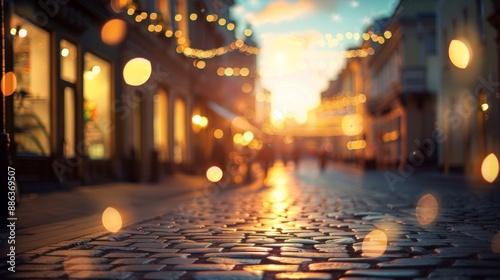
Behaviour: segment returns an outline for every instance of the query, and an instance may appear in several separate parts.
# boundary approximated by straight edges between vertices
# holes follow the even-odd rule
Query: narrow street
[[[157,192],[136,199],[129,207],[146,204],[156,210],[164,199],[164,215],[133,217],[136,222],[125,226],[117,233],[106,233],[103,227],[96,226],[100,221],[99,213],[83,215],[80,219],[95,218],[93,232],[22,253],[15,274],[3,274],[18,279],[68,278],[75,279],[336,279],[360,279],[352,277],[387,279],[439,278],[444,279],[495,279],[500,276],[500,270],[497,266],[500,256],[493,251],[499,248],[492,244],[495,235],[499,230],[500,194],[477,183],[475,187],[436,173],[416,173],[395,186],[394,192],[389,188],[382,171],[362,172],[346,166],[329,165],[324,173],[320,173],[315,160],[307,159],[301,162],[299,168],[277,161],[265,182],[242,187],[225,189],[214,185],[199,185],[190,197],[173,195],[170,199],[163,197]],[[416,214],[419,198],[431,193],[438,203],[436,220],[427,225],[422,225]],[[122,187],[122,193],[134,193],[132,188]],[[123,211],[124,220],[133,221],[127,215],[133,211]],[[111,186],[103,186],[100,194]]]

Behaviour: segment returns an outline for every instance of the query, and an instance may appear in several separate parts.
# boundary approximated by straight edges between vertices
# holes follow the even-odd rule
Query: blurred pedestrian
[[[298,169],[299,165],[299,162],[301,155],[302,152],[299,143],[295,142],[294,145],[292,152],[292,156],[294,164],[294,168],[297,169]]]
[[[265,174],[264,178],[267,178],[269,168],[274,164],[275,158],[275,150],[272,143],[270,142],[265,144],[264,144],[263,148],[260,151],[257,158],[261,164]]]
[[[321,147],[318,151],[318,155],[320,171],[323,174],[326,167],[327,159],[328,155],[327,150],[323,147]]]

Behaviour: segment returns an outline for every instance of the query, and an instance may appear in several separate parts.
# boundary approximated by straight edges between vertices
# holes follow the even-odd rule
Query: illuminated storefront
[[[14,135],[16,151],[18,155],[25,156],[35,156],[48,157],[51,153],[51,134],[50,109],[51,105],[50,82],[50,73],[51,69],[50,60],[50,34],[46,31],[28,22],[17,16],[12,17],[12,27],[10,32],[13,37],[14,63],[14,71],[17,77],[18,83],[17,91],[14,96]]]
[[[112,163],[115,145],[114,141],[115,125],[112,104],[113,92],[117,87],[113,85],[114,62],[119,57],[114,47],[105,46],[98,40],[84,40],[89,36],[94,38],[100,35],[100,22],[90,21],[77,21],[67,16],[69,10],[76,16],[90,20],[88,11],[69,4],[58,6],[60,14],[56,14],[42,22],[31,16],[37,12],[41,15],[41,7],[30,1],[16,1],[9,23],[8,30],[12,39],[12,65],[18,81],[18,86],[11,100],[7,100],[7,106],[11,108],[12,116],[7,116],[8,128],[11,138],[11,153],[13,162],[19,169],[19,179],[20,184],[45,182],[65,185],[70,182],[93,183],[98,179],[113,180]]]

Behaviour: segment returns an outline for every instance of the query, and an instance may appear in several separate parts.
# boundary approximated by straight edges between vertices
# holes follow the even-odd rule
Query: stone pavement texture
[[[208,185],[196,196],[180,202],[176,207],[162,215],[125,227],[119,233],[108,233],[102,230],[82,237],[42,247],[20,254],[15,274],[4,270],[0,278],[29,279],[299,279],[500,279],[500,255],[493,240],[500,229],[500,198],[498,190],[473,189],[469,183],[458,187],[459,181],[447,183],[445,179],[435,183],[415,174],[390,192],[382,172],[367,172],[360,175],[340,169],[321,174],[311,166],[300,166],[300,170],[279,166],[272,170],[266,183],[226,191],[222,186]],[[438,202],[438,207],[417,208],[418,200],[426,194],[432,194]],[[426,226],[418,222],[417,211],[421,216],[437,214],[437,218]]]

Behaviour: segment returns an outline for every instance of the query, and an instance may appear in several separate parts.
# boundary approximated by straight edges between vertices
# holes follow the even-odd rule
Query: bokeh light
[[[491,153],[483,160],[481,167],[481,172],[482,176],[487,182],[492,183],[497,177],[499,173],[499,163],[498,159],[495,154]]]
[[[126,22],[120,19],[112,19],[110,20],[104,24],[101,30],[101,37],[103,42],[108,45],[117,45],[121,43],[125,37],[127,32],[127,27]]]
[[[202,127],[206,127],[208,124],[208,118],[204,116],[201,116],[199,124]]]
[[[206,175],[207,179],[212,182],[217,182],[221,180],[223,176],[223,172],[220,168],[216,166],[212,166],[207,170]]]
[[[362,252],[364,257],[377,258],[384,254],[387,247],[388,240],[386,234],[382,231],[378,230],[374,230],[367,234],[362,243]]]
[[[13,94],[17,87],[17,78],[14,72],[8,72],[2,77],[1,82],[1,89],[2,93],[6,96],[9,96]]]
[[[124,68],[123,72],[123,76],[127,84],[133,86],[138,86],[143,84],[150,78],[152,71],[152,67],[150,61],[144,58],[134,58],[127,62]]]
[[[450,60],[453,64],[454,65],[459,68],[464,69],[468,66],[470,59],[470,53],[469,49],[465,43],[459,40],[453,40],[450,42],[449,49],[449,56]]]
[[[361,115],[357,114],[350,114],[352,115],[347,115],[343,117],[342,122],[342,130],[346,136],[354,136],[359,134],[363,131],[363,127],[362,122],[363,124],[363,118]]]
[[[418,221],[421,225],[428,225],[432,223],[436,218],[437,217],[439,208],[437,200],[434,196],[430,194],[425,194],[427,195],[422,196],[418,202],[416,208],[416,217]]]
[[[121,229],[122,225],[122,218],[120,214],[116,209],[112,207],[107,207],[104,211],[102,215],[102,221],[103,225],[106,229],[107,230],[114,233],[118,232]]]
[[[110,3],[112,9],[115,13],[119,13],[123,11],[124,9],[124,8],[128,7],[132,4],[132,0],[111,0]]]
[[[199,125],[201,122],[201,116],[197,114],[193,116],[192,119],[192,123],[196,125]]]
[[[221,139],[224,135],[224,134],[223,130],[219,129],[215,129],[217,130],[214,130],[214,137],[217,139]]]
[[[246,131],[245,133],[244,131],[243,138],[246,142],[249,142],[253,140],[254,138],[254,134],[250,131]]]

